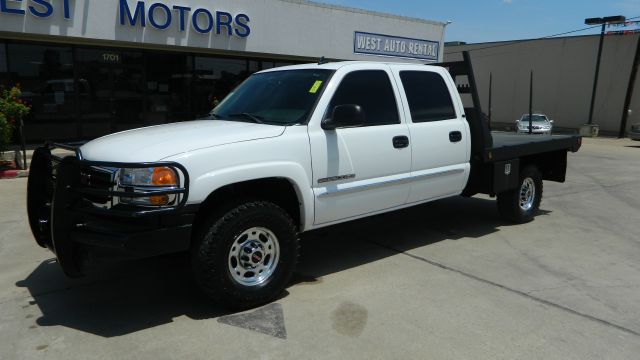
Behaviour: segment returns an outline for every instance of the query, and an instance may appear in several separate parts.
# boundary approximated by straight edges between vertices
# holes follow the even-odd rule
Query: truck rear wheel
[[[239,205],[220,217],[212,217],[196,237],[192,249],[192,266],[195,278],[202,290],[214,301],[228,308],[236,310],[246,309],[267,303],[280,295],[290,280],[298,259],[299,238],[297,229],[288,213],[272,202],[254,201]]]
[[[525,223],[531,221],[539,209],[542,197],[543,189],[542,175],[536,166],[530,165],[521,170],[518,188],[498,194],[497,199],[497,204],[499,213],[502,218],[511,222],[518,223]]]

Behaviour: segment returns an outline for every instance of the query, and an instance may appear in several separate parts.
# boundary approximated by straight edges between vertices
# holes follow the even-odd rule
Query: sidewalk
[[[37,146],[28,146],[26,153],[26,161],[27,169],[23,170],[22,169],[0,170],[0,179],[12,179],[17,178],[28,177],[29,172],[29,168],[33,154],[34,150]],[[22,153],[19,154],[22,156]]]
[[[28,177],[28,170],[16,169],[11,169],[3,170],[0,167],[0,179],[11,179],[21,177]],[[29,163],[32,156],[33,150],[27,150],[27,159]],[[12,154],[13,150],[10,152],[8,151],[4,153],[5,157],[7,154]],[[20,158],[22,158],[22,153],[20,153]],[[7,159],[6,157],[2,160],[6,161]],[[12,166],[16,166],[15,162]]]

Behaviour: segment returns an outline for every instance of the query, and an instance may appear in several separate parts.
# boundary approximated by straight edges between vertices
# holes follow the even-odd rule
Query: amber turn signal
[[[163,205],[167,205],[169,201],[169,199],[168,195],[160,195],[158,196],[153,196],[149,197],[149,201],[151,205],[161,206]]]
[[[154,168],[152,178],[152,184],[160,186],[178,186],[178,178],[176,173],[171,169],[167,167],[158,167]]]

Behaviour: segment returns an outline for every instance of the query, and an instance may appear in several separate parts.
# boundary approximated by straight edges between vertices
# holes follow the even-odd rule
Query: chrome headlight
[[[123,168],[119,170],[118,183],[119,188],[127,192],[138,193],[145,193],[151,191],[176,189],[179,185],[179,177],[175,170],[169,167],[151,167],[147,168]],[[119,202],[132,204],[158,206],[169,205],[176,201],[176,195],[167,195],[163,194],[143,197],[121,197]]]

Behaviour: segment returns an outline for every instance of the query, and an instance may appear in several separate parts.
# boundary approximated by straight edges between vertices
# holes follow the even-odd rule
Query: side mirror
[[[343,127],[353,127],[362,125],[364,123],[365,115],[360,105],[354,104],[337,105],[333,110],[331,118],[324,119],[321,124],[322,129],[327,130],[334,130]]]
[[[554,124],[554,120],[549,120],[550,125],[551,124]]]
[[[519,120],[515,120],[516,123],[519,123],[521,121]]]

